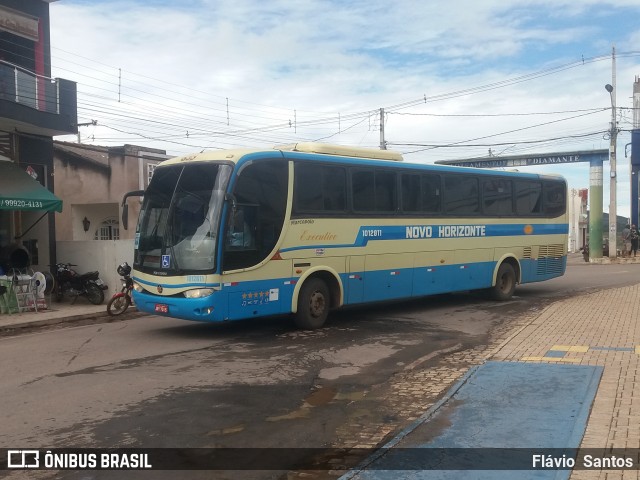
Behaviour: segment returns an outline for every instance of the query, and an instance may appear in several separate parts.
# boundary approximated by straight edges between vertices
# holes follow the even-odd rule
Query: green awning
[[[57,197],[29,175],[27,172],[10,161],[0,161],[0,210],[56,211],[62,212],[62,200]]]

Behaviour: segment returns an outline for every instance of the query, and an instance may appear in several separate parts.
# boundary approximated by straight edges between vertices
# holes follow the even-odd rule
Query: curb
[[[145,315],[143,312],[139,312],[135,307],[130,307],[128,311],[118,316],[111,316],[107,313],[106,306],[104,311],[53,318],[27,321],[11,325],[0,326],[0,336],[11,336],[31,332],[38,329],[48,329],[65,326],[78,326],[102,323],[109,323],[141,317]]]

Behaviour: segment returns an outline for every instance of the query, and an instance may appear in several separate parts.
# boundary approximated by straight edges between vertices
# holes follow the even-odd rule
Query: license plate
[[[162,313],[168,313],[169,309],[168,305],[164,304],[155,304],[155,312]]]

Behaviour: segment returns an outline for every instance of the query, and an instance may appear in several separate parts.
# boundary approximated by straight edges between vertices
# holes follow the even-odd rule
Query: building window
[[[111,218],[104,221],[96,232],[93,240],[119,240],[119,223],[117,219]]]

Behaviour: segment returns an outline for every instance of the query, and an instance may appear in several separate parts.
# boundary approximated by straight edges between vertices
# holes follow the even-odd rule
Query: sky
[[[90,145],[138,145],[165,150],[170,156],[211,149],[263,147],[307,141],[380,148],[380,109],[384,109],[384,139],[388,148],[402,152],[406,162],[431,163],[442,160],[508,155],[540,154],[609,148],[613,100],[604,85],[615,84],[617,134],[617,214],[629,216],[629,132],[633,127],[633,84],[640,72],[640,2],[636,0],[449,0],[351,0],[191,0],[180,2],[164,0],[61,0],[50,4],[52,75],[78,83],[78,123],[97,123],[79,127],[81,142]],[[589,164],[528,167],[522,171],[563,174],[573,189],[589,187]],[[608,161],[605,165],[604,212],[609,211]],[[58,140],[77,141],[78,137],[66,136]]]

